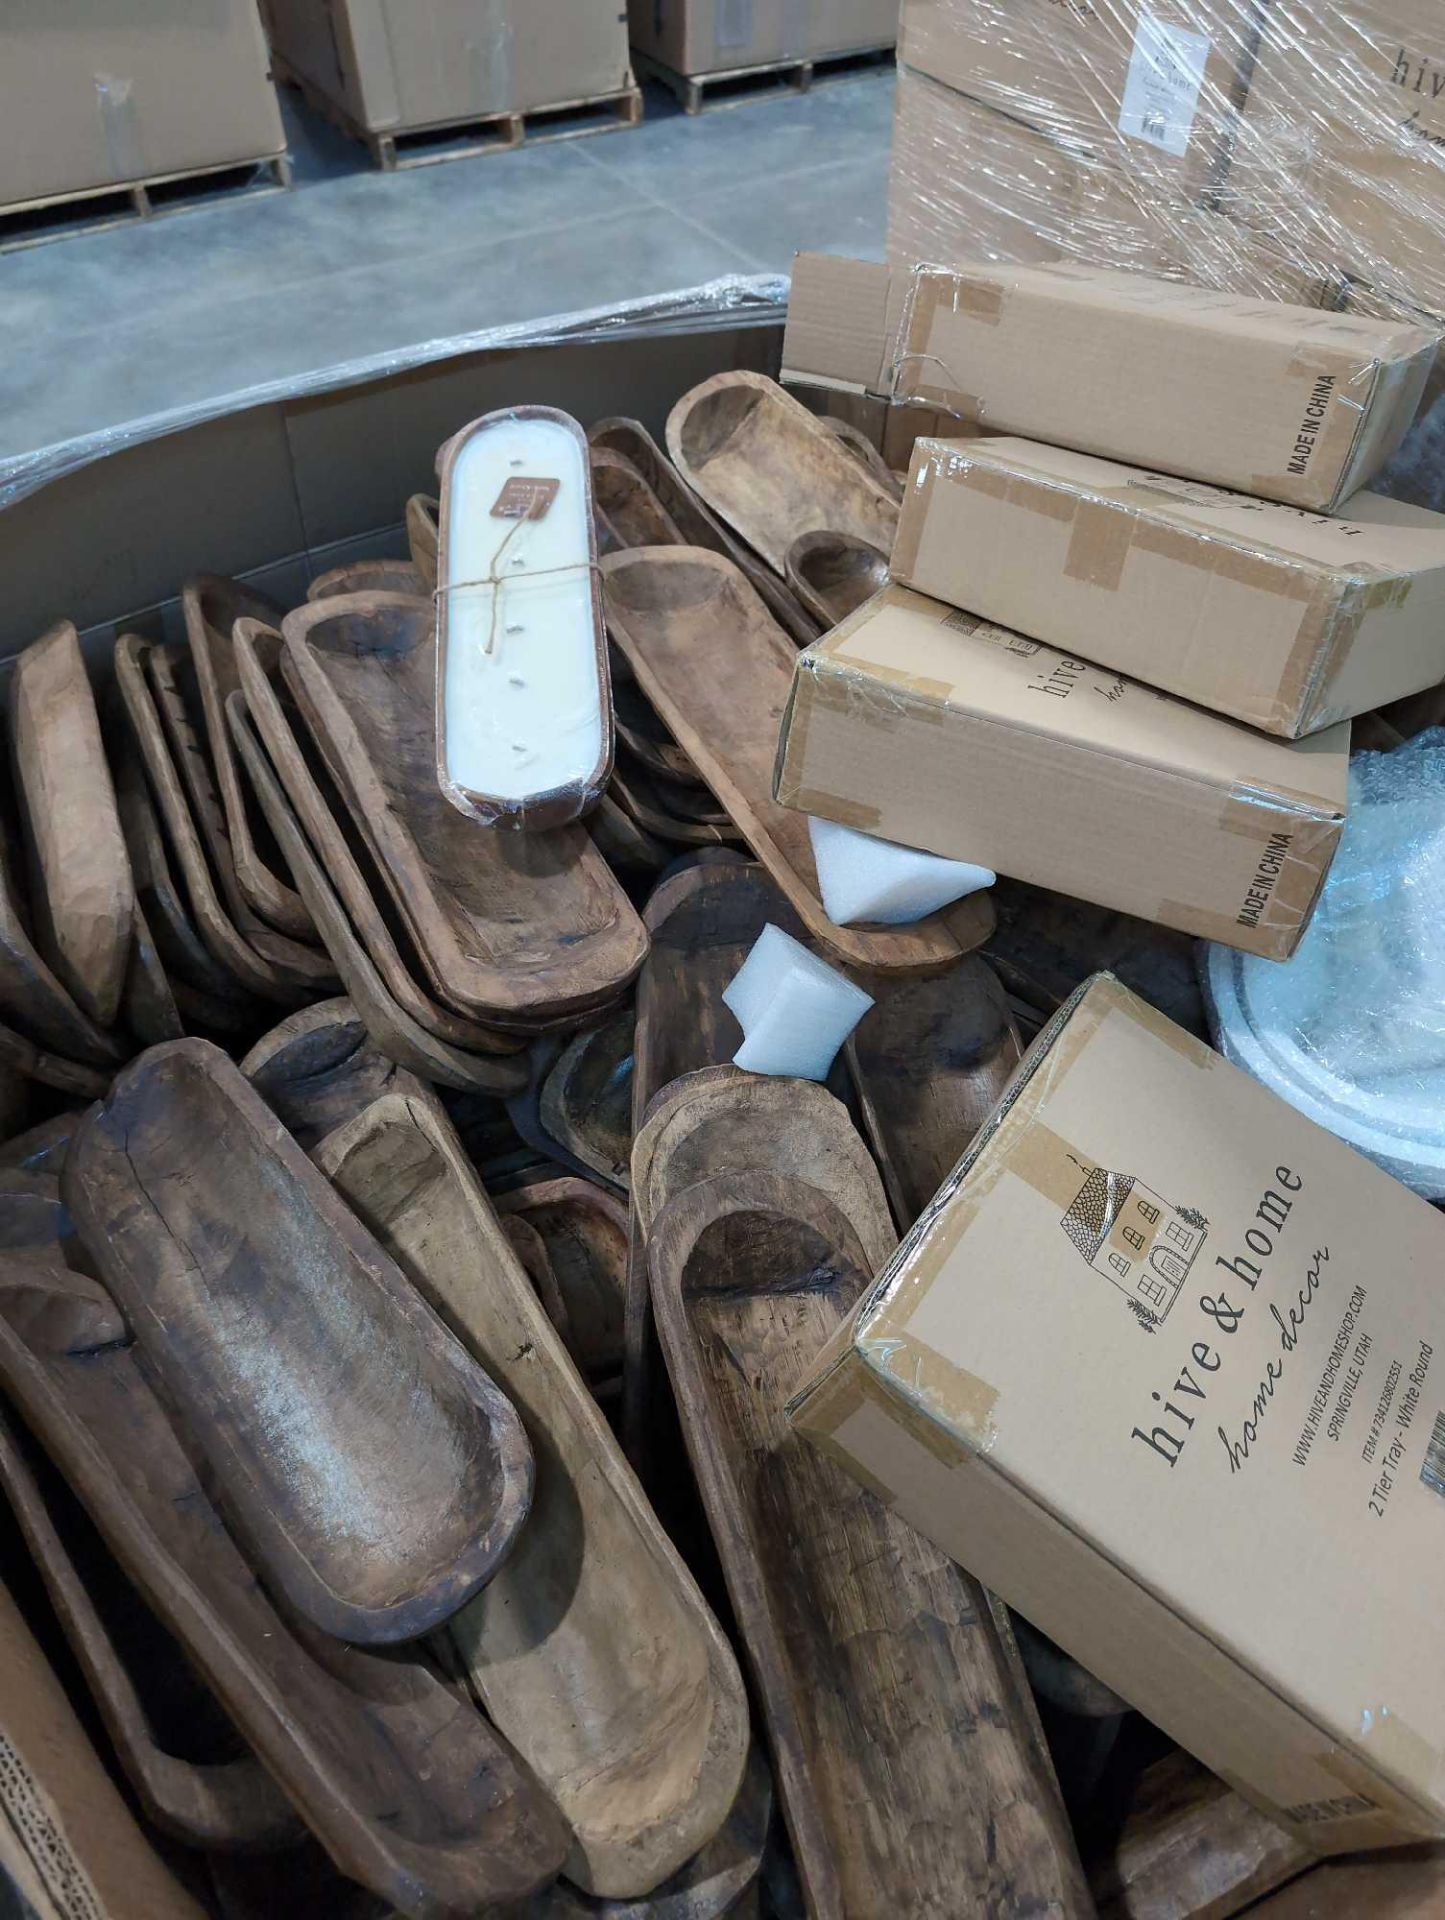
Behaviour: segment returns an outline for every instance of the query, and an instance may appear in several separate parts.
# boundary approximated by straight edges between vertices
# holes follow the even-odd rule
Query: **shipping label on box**
[[[799,656],[779,746],[775,791],[781,803],[903,844],[988,866],[995,871],[1271,958],[1287,958],[1307,927],[1346,815],[1349,728],[1342,724],[1298,742],[1283,742],[894,584]]]
[[[1393,455],[1412,420],[1436,355],[1440,334],[1419,326],[1299,308],[1132,274],[1059,264],[1029,267],[971,266],[890,274],[887,285],[859,274],[860,319],[877,351],[877,391],[942,407],[968,428],[1027,436],[1320,511],[1331,511]],[[805,254],[795,261],[784,365],[804,378],[827,378],[836,304],[848,295],[847,262],[819,273]]]
[[[1323,1852],[1445,1835],[1445,1665],[1439,1657],[1438,1595],[1445,1568],[1445,1222],[1435,1210],[1106,976],[1096,976],[1043,1031],[996,1112],[790,1405],[793,1424],[1186,1748]]]
[[[892,560],[892,577],[907,586],[1273,733],[1295,738],[1445,680],[1445,516],[1363,492],[1352,497],[1346,519],[1326,516],[1024,440],[1002,437],[970,440],[922,439],[916,446]]]

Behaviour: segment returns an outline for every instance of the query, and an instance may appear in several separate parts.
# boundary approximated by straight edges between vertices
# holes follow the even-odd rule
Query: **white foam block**
[[[861,923],[899,925],[912,923],[969,894],[992,885],[997,875],[987,868],[906,847],[827,820],[808,817],[821,898],[828,917],[837,925]]]
[[[776,926],[767,924],[722,996],[744,1031],[744,1043],[734,1056],[734,1065],[758,1074],[825,1080],[842,1043],[874,1002],[871,997]]]

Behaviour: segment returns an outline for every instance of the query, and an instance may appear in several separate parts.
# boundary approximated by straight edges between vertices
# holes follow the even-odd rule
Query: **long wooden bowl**
[[[435,775],[435,643],[427,610],[404,596],[362,595],[296,610],[283,624],[289,680],[337,787],[351,807],[440,998],[483,1021],[579,1015],[615,997],[634,977],[647,947],[640,922],[620,886],[579,825],[548,832],[501,835],[479,830],[442,797]]]
[[[418,1301],[403,1275],[361,1227],[231,1061],[206,1041],[186,1040],[150,1050],[117,1078],[106,1101],[87,1115],[66,1156],[64,1194],[88,1251],[122,1308],[167,1396],[188,1425],[238,1531],[291,1604],[325,1633],[363,1643],[413,1639],[445,1620],[490,1578],[514,1544],[531,1500],[531,1455],[519,1418],[502,1391]]]
[[[839,441],[850,453],[893,498],[901,502],[903,491],[902,477],[889,468],[881,453],[858,427],[836,416],[826,414],[817,416],[821,425]]]
[[[405,509],[405,526],[412,563],[421,578],[425,594],[429,597],[434,593],[437,583],[439,501],[421,493],[408,498]]]
[[[984,958],[970,954],[944,974],[914,981],[855,976],[875,1002],[846,1043],[846,1057],[859,1097],[864,1123],[881,1168],[900,1231],[912,1227],[998,1101],[1022,1055],[1022,1043],[1002,986]]]
[[[198,702],[187,657],[179,647],[154,647],[146,657],[146,674],[171,755],[183,783],[192,817],[228,916],[251,947],[280,971],[320,990],[335,986],[335,977],[314,933],[305,941],[280,931],[253,909],[241,888],[220,795],[194,710]]]
[[[1227,1920],[1307,1869],[1316,1857],[1293,1832],[1272,1820],[1185,1753],[1177,1751],[1145,1768],[1107,1852],[1090,1863],[1090,1883],[1103,1920]],[[1330,1905],[1312,1877],[1297,1884],[1313,1892],[1321,1904],[1291,1915],[1291,1920],[1305,1920],[1306,1913],[1330,1920],[1390,1913],[1388,1907]],[[1427,1906],[1417,1910],[1421,1920],[1437,1909]],[[1267,1901],[1257,1911],[1272,1914],[1274,1903]]]
[[[86,1099],[99,1098],[109,1084],[109,1070],[99,1070],[38,1047],[26,1037],[7,1027],[0,1026],[0,1067],[60,1092]]]
[[[398,1064],[454,1088],[505,1097],[528,1083],[529,1064],[521,1054],[471,1053],[438,1038],[393,998],[362,944],[293,813],[253,728],[243,695],[234,694],[227,701],[228,717],[244,767],[316,922],[322,931],[346,990],[379,1048]]]
[[[42,958],[29,937],[20,912],[17,891],[0,848],[0,1009],[39,1045],[92,1066],[114,1065],[125,1058],[128,1050],[118,1037],[97,1025]]]
[[[35,878],[31,897],[41,949],[85,1014],[101,1029],[113,1026],[119,1010],[131,937],[134,887],[93,694],[74,625],[67,621],[56,626],[17,656],[9,690],[10,727],[17,783]]]
[[[789,549],[800,535],[819,530],[851,535],[886,553],[891,552],[899,514],[898,502],[811,413],[767,376],[742,370],[716,375],[685,394],[672,409],[667,425],[667,449],[683,478],[781,576]]]
[[[240,1069],[301,1147],[308,1151],[398,1083],[398,1065],[375,1046],[357,1009],[348,998],[339,997],[296,1012],[260,1038],[240,1062]]]
[[[670,864],[674,856],[674,848],[640,825],[627,814],[610,791],[601,795],[588,823],[589,831],[598,850],[612,867],[634,877],[657,876]]]
[[[684,535],[635,464],[622,452],[593,444],[589,460],[599,532],[607,550],[664,544],[687,544]]]
[[[81,1119],[80,1110],[70,1110],[41,1121],[6,1140],[0,1147],[0,1169],[49,1174],[58,1178],[70,1141]]]
[[[703,1181],[679,1191],[653,1223],[648,1237],[654,1301],[691,1455],[769,1727],[778,1787],[810,1913],[817,1920],[1024,1911],[1083,1917],[1093,1911],[1023,1683],[996,1620],[969,1577],[787,1427],[782,1405],[870,1281],[870,1268],[845,1213],[809,1185],[753,1172]]]
[[[195,928],[219,974],[237,991],[291,1007],[315,997],[318,984],[261,954],[237,929],[218,895],[195,822],[162,726],[146,671],[151,643],[130,633],[117,639],[114,659],[116,680],[140,752],[159,814],[181,872]]]
[[[629,1233],[629,1208],[589,1180],[569,1176],[536,1181],[496,1197],[495,1208],[505,1224],[526,1224],[541,1241],[561,1309],[559,1330],[578,1367],[591,1383],[614,1377],[623,1359],[625,1288]]]
[[[613,1186],[627,1189],[632,1136],[632,1072],[635,1030],[634,1011],[629,1007],[601,1026],[582,1031],[567,1043],[539,1089],[539,1118],[543,1129],[576,1159]]]
[[[715,514],[689,486],[640,420],[614,416],[595,423],[588,436],[594,446],[620,452],[641,473],[688,544],[719,552],[737,564],[764,600],[776,620],[801,647],[818,637],[819,629],[781,580]]]
[[[126,1027],[140,1046],[157,1044],[182,1037],[186,1028],[171,984],[138,899],[133,912],[133,933],[122,1000],[122,1012]]]
[[[642,1895],[678,1869],[719,1831],[736,1795],[747,1751],[747,1709],[733,1654],[633,1479],[606,1424],[543,1311],[450,1125],[431,1098],[394,1092],[318,1148],[316,1161],[470,1350],[504,1385],[522,1413],[538,1466],[532,1515],[511,1557],[476,1601],[450,1622],[446,1634],[489,1715],[545,1784],[574,1830],[566,1874],[590,1893]]]
[[[986,893],[977,893],[913,926],[873,929],[836,926],[822,908],[806,817],[773,800],[773,766],[782,716],[791,687],[795,653],[747,582],[729,561],[699,549],[664,547],[612,555],[603,562],[604,599],[610,631],[649,698],[816,941],[842,962],[883,972],[938,970],[985,940],[993,928],[993,910]]]
[[[795,938],[805,938],[804,929],[762,866],[733,855],[703,859],[662,879],[643,909],[651,946],[637,986],[633,1082],[633,1146],[651,1102],[664,1088],[684,1074],[731,1061],[742,1042],[742,1032],[721,994],[770,920]],[[661,1368],[651,1310],[644,1238],[636,1208],[632,1210],[624,1319],[623,1434],[629,1457],[638,1468],[651,1467],[653,1454],[666,1451],[667,1410],[653,1390]]]
[[[146,772],[133,753],[133,739],[128,738],[118,750],[116,770],[117,799],[139,899],[172,982],[243,1006],[257,1006],[234,972],[216,961],[195,925],[172,867],[165,837],[146,783]],[[142,681],[139,691],[150,699]]]
[[[785,574],[791,589],[826,629],[838,625],[890,581],[888,556],[867,542],[828,530],[802,534],[789,548],[785,560]]]
[[[0,1255],[14,1254],[70,1266],[83,1266],[86,1260],[70,1215],[61,1197],[58,1166],[48,1170],[31,1170],[19,1167],[0,1168]]]
[[[371,858],[343,803],[323,789],[324,773],[318,772],[288,712],[279,675],[281,638],[274,630],[242,620],[236,627],[235,654],[248,714],[287,799],[343,911],[389,995],[410,1019],[445,1043],[466,1052],[494,1053],[516,1051],[525,1043],[442,1006],[423,987],[401,945],[410,941],[396,923],[395,911],[380,882],[363,869]]]
[[[770,1173],[803,1183],[836,1206],[846,1219],[871,1273],[881,1269],[896,1247],[897,1235],[876,1165],[841,1101],[817,1083],[752,1075],[729,1064],[696,1071],[672,1082],[652,1103],[634,1147],[635,1206],[642,1233],[648,1237],[660,1212],[689,1187],[725,1175]]]
[[[415,1920],[448,1920],[528,1895],[554,1877],[567,1850],[566,1827],[508,1746],[414,1649],[378,1656],[295,1626],[273,1606],[212,1505],[183,1446],[147,1382],[116,1308],[93,1282],[55,1268],[11,1261],[0,1270],[0,1379],[87,1509],[111,1550],[341,1870]]]
[[[167,1631],[129,1587],[61,1478],[0,1414],[0,1482],[130,1782],[151,1821],[187,1844],[207,1848],[272,1846],[300,1837],[301,1827],[288,1800],[255,1760]]]
[[[757,1920],[757,1910],[747,1904],[750,1890],[755,1889],[769,1841],[773,1802],[772,1779],[760,1740],[754,1739],[741,1788],[726,1822],[713,1839],[671,1877],[644,1897],[612,1899],[584,1894],[563,1878],[529,1902],[519,1920],[720,1920],[725,1914],[735,1920]]]
[[[186,583],[182,591],[182,609],[210,756],[224,816],[224,843],[213,846],[213,857],[231,860],[239,893],[249,908],[273,927],[302,941],[317,942],[317,933],[303,903],[273,853],[259,844],[225,719],[224,701],[240,685],[232,640],[236,624],[242,617],[275,624],[283,611],[262,595],[221,576],[202,575]]]
[[[619,754],[607,793],[633,824],[643,832],[669,845],[684,847],[718,847],[735,843],[741,837],[733,824],[690,819],[672,811],[668,805],[665,789],[648,769],[625,754]]]
[[[615,717],[618,739],[627,752],[650,773],[666,778],[697,781],[696,770],[687,754],[678,746],[637,685],[623,656],[615,652],[613,683]]]
[[[348,562],[318,576],[307,586],[307,601],[318,601],[360,592],[377,591],[399,593],[428,600],[432,590],[414,562],[388,559],[371,559]]]

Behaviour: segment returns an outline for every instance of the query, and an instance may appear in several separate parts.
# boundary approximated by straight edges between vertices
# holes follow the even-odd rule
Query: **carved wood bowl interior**
[[[830,627],[840,624],[890,581],[888,556],[873,545],[846,534],[823,530],[802,534],[788,550],[785,566],[787,582],[809,610]]]

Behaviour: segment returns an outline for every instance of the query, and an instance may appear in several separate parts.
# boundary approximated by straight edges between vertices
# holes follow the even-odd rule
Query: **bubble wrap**
[[[1360,753],[1352,760],[1349,820],[1311,927],[1291,961],[1277,964],[1211,945],[1207,951],[1206,971],[1212,1027],[1221,1052],[1427,1197],[1445,1199],[1445,728],[1435,727],[1389,753]]]

